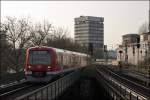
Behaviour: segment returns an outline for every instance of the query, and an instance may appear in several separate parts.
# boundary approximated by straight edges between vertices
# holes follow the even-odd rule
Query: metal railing
[[[59,79],[45,86],[30,93],[24,95],[15,99],[16,100],[55,100],[60,96],[61,96],[62,93],[64,93],[64,91],[70,87],[77,81],[78,81],[78,80],[80,76],[80,70],[76,70],[75,72],[70,73],[70,74],[65,76],[65,77]]]
[[[135,91],[131,88],[126,85],[122,84],[123,83],[119,81],[113,77],[115,75],[111,75],[114,73],[109,73],[109,72],[102,70],[104,69],[98,69],[97,67],[97,71],[96,76],[97,80],[101,82],[102,84],[106,89],[109,95],[111,95],[112,98],[116,100],[118,100],[117,98],[121,99],[122,100],[150,100],[150,98],[142,95],[142,94],[139,93]]]

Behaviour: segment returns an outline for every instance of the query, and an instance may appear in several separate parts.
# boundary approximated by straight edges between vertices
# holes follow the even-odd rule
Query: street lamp
[[[148,53],[146,49],[145,51],[145,62],[146,60],[145,64],[147,64],[147,53]]]
[[[128,56],[127,52],[128,50],[127,45],[127,41],[125,41],[125,62],[127,65],[128,61]]]
[[[140,51],[140,56],[142,62],[142,59],[143,61],[142,56],[143,51],[141,49]],[[140,65],[144,64],[141,62]]]
[[[105,58],[106,63],[107,65],[108,60],[107,49],[107,45],[104,45]]]
[[[120,60],[122,60],[121,57],[121,56],[123,52],[122,50],[119,50],[120,57],[119,66],[119,70],[121,73],[122,65],[122,61]]]
[[[136,40],[137,44],[136,47],[137,45],[137,61],[138,73],[139,71],[139,55],[140,43],[140,38],[137,38],[137,42]]]
[[[138,57],[137,61],[138,70],[139,72],[139,53],[140,43],[138,43],[137,46],[137,51],[138,49],[137,54],[137,59]]]
[[[122,60],[121,58],[121,54],[124,52],[121,50],[119,50],[120,58],[120,62]]]
[[[135,48],[133,44],[133,53],[132,51],[134,58],[134,65],[135,63]]]

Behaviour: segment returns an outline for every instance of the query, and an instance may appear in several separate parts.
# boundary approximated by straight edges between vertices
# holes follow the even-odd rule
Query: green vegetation
[[[84,77],[93,77],[95,75],[96,69],[96,65],[92,64],[94,65],[89,65],[83,69],[81,76]]]
[[[148,75],[148,70],[149,70],[147,66],[140,65],[138,66],[129,66],[128,69],[134,71],[138,72],[145,75]]]
[[[150,70],[150,65],[148,65],[140,63],[139,65],[127,64],[123,64],[124,67],[123,68],[133,71],[146,75],[148,75],[148,71]]]

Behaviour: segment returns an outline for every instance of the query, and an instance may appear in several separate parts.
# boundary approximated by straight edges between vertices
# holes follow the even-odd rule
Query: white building
[[[117,48],[117,60],[119,61],[123,61],[123,62],[132,64],[136,65],[144,61],[144,60],[149,58],[150,56],[150,32],[146,33],[144,33],[140,35],[140,39],[139,43],[136,43],[139,41],[136,41],[137,36],[135,37],[130,38],[132,37],[128,35],[130,37],[129,41],[130,39],[134,40],[136,40],[131,42],[125,41],[127,42],[126,46],[124,41],[123,41],[123,45]],[[140,45],[140,46],[138,49],[137,44],[141,44]],[[122,50],[122,54],[119,53],[120,50]],[[126,39],[122,39],[124,40]]]
[[[146,33],[144,33],[140,35],[140,45],[141,43],[140,50],[140,57],[139,57],[142,62],[145,58],[146,59],[150,57],[150,32]]]
[[[117,49],[117,61],[125,61],[125,51],[122,45],[120,45]]]

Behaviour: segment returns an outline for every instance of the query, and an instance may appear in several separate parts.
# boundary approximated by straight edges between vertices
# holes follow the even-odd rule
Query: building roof
[[[150,35],[150,32],[145,32],[147,33],[143,33],[140,35],[148,35],[146,34]]]
[[[139,35],[137,34],[127,34],[123,35],[123,37],[139,37]]]
[[[81,17],[77,17],[76,16],[75,21],[83,21],[87,20],[99,22],[104,22],[104,17],[91,16],[79,16]]]

